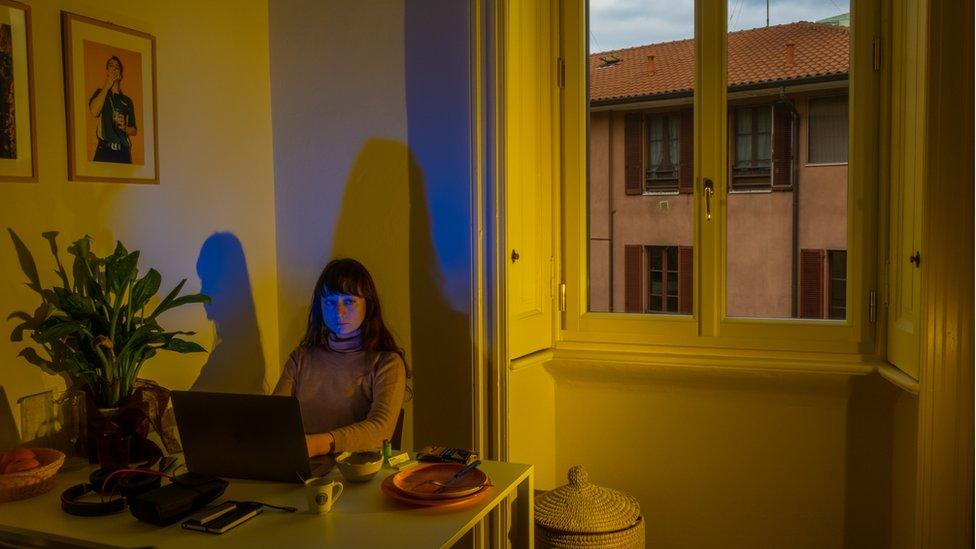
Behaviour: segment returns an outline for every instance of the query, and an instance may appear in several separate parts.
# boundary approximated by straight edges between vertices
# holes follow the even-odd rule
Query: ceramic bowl
[[[379,472],[383,463],[383,458],[382,453],[378,450],[347,452],[340,455],[336,460],[337,466],[345,479],[352,482],[364,482],[369,480]]]

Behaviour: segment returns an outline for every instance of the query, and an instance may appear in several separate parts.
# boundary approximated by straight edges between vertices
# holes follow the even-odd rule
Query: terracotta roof
[[[787,24],[729,33],[729,86],[784,82],[816,77],[845,76],[849,69],[849,29],[843,26],[808,22],[797,22]],[[694,60],[693,39],[687,39],[592,54],[589,59],[590,79],[590,99],[594,102],[688,92],[692,90],[694,78]],[[602,58],[619,58],[613,66],[599,67],[604,64]],[[653,56],[654,74],[649,74],[649,56]],[[790,43],[793,51],[793,63],[789,62]]]

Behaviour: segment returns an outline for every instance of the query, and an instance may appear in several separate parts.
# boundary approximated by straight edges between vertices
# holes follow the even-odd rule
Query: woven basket
[[[584,467],[576,465],[569,470],[569,484],[548,492],[537,499],[535,507],[535,541],[538,546],[563,549],[590,548],[636,549],[644,547],[645,527],[637,500],[628,494],[590,484]]]
[[[65,460],[65,454],[57,450],[42,448],[31,448],[41,466],[32,470],[0,475],[0,502],[14,501],[29,498],[47,492],[54,485],[54,476],[63,464]]]

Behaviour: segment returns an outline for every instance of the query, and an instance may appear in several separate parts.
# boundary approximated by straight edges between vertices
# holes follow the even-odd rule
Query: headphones
[[[78,484],[68,488],[61,495],[61,507],[63,511],[71,515],[88,517],[114,514],[125,510],[127,499],[161,486],[161,477],[156,472],[148,468],[146,473],[141,474],[137,472],[117,475],[118,480],[104,494],[100,491],[108,477],[119,469],[103,469],[92,472],[87,483]],[[81,498],[90,494],[101,495],[119,495],[119,497],[105,501],[80,501]]]

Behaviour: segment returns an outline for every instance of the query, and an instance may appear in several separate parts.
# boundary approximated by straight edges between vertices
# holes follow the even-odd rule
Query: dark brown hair
[[[355,259],[341,258],[329,262],[320,275],[314,287],[309,313],[307,330],[300,344],[304,347],[322,346],[329,348],[328,338],[329,330],[323,320],[321,302],[327,292],[348,294],[364,298],[366,302],[366,312],[361,328],[363,350],[370,352],[395,352],[405,361],[404,353],[383,321],[381,308],[374,281],[365,267]],[[407,368],[408,378],[411,371]]]

